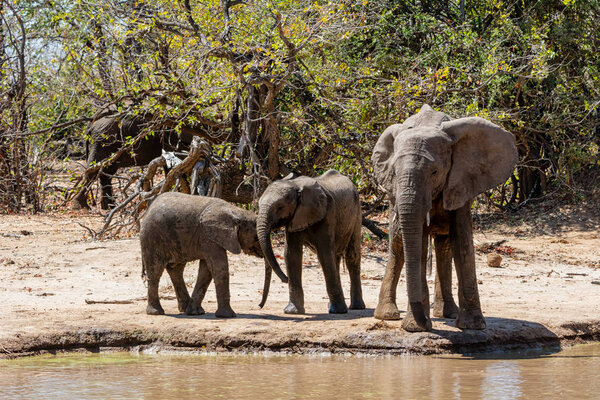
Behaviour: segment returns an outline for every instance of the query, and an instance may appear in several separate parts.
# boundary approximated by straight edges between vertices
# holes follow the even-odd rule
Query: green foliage
[[[150,0],[42,1],[20,1],[18,8],[28,29],[28,131],[37,131],[95,113],[104,108],[131,114],[147,112],[156,120],[174,120],[176,129],[209,121],[217,125],[221,139],[214,149],[229,158],[240,139],[230,119],[235,109],[242,118],[240,131],[248,131],[247,102],[253,87],[262,90],[259,127],[252,139],[262,168],[267,169],[268,150],[273,147],[273,135],[279,136],[275,150],[284,169],[310,175],[331,167],[348,174],[366,195],[377,192],[370,164],[370,154],[378,135],[390,124],[402,121],[426,103],[455,117],[479,115],[499,123],[516,135],[522,162],[516,173],[523,176],[527,171],[549,178],[550,184],[576,186],[578,173],[597,165],[599,144],[600,58],[597,22],[600,18],[600,6],[596,0],[566,1],[555,0],[506,2],[499,0],[424,2],[351,0],[335,1],[256,0],[232,5],[226,19],[221,0],[191,1],[189,11],[183,1]],[[84,136],[83,123],[50,132],[52,140]],[[530,195],[533,183],[521,178],[520,201]],[[277,121],[277,132],[267,128],[270,117]],[[49,136],[41,136],[33,140],[43,144]],[[270,105],[268,93],[275,95]]]

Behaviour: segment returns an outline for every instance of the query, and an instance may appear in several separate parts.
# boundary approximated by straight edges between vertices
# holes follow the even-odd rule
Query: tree
[[[24,205],[23,200],[36,212],[39,208],[39,199],[37,195],[37,188],[38,182],[34,166],[29,164],[28,153],[31,149],[23,136],[27,130],[28,120],[28,61],[27,57],[28,43],[28,33],[26,25],[22,16],[23,10],[11,1],[0,1],[0,148],[0,203],[6,211],[18,212]]]
[[[128,116],[151,115],[139,140],[168,128],[195,133],[209,144],[212,163],[223,184],[221,195],[232,201],[250,203],[269,181],[291,173],[314,175],[332,166],[353,178],[365,199],[381,205],[382,196],[371,174],[370,155],[377,137],[389,124],[400,122],[426,102],[452,116],[478,115],[498,122],[517,136],[522,161],[507,185],[516,187],[489,196],[503,208],[512,198],[518,205],[556,189],[578,191],[584,179],[598,174],[598,107],[599,103],[598,42],[595,25],[600,13],[597,1],[474,1],[413,2],[353,0],[334,1],[138,0],[35,1],[2,2],[3,59],[3,100],[8,98],[8,87],[19,87],[18,40],[25,39],[25,102],[2,101],[2,114],[3,150],[20,148],[11,144],[20,137],[30,177],[36,176],[34,159],[48,159],[54,142],[83,140],[84,123],[107,113]],[[15,182],[17,170],[5,163],[2,182]],[[133,186],[123,181],[124,199],[133,194]],[[4,193],[26,199],[9,185]],[[131,151],[131,141],[120,151]]]

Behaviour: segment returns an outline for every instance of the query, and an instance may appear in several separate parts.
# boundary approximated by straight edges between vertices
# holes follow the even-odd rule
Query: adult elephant
[[[89,186],[95,179],[99,178],[101,190],[101,199],[100,204],[102,209],[107,209],[113,205],[112,175],[120,168],[146,165],[162,154],[162,150],[171,151],[181,150],[188,147],[194,137],[190,134],[182,133],[180,137],[174,130],[167,128],[139,140],[130,150],[121,153],[108,165],[100,171],[87,172],[84,177],[83,187],[73,199],[73,208],[87,208],[87,193]],[[133,139],[145,130],[146,119],[141,116],[126,116],[121,119],[115,115],[100,118],[91,122],[86,129],[86,137],[89,138],[86,144],[87,162],[88,166],[102,162],[120,151],[128,141]]]
[[[402,266],[406,264],[408,308],[401,326],[408,331],[422,331],[431,329],[429,314],[429,295],[425,273],[427,255],[428,235],[432,235],[435,239],[439,286],[436,291],[442,298],[436,298],[438,313],[456,317],[456,326],[463,329],[485,329],[485,321],[481,310],[478,292],[472,234],[471,203],[476,195],[505,181],[511,174],[518,160],[514,136],[500,127],[482,118],[472,117],[453,120],[443,113],[436,111],[424,104],[420,111],[401,124],[392,125],[385,130],[376,143],[372,157],[376,179],[389,195],[392,205],[391,210],[389,259],[374,316],[379,319],[400,319],[396,301],[396,289]],[[451,266],[453,257],[457,274],[459,307],[457,311],[451,294]]]
[[[348,178],[333,169],[316,178],[302,176],[295,178],[288,176],[269,185],[259,200],[259,211],[257,219],[257,234],[266,261],[279,274],[281,270],[273,252],[270,236],[272,230],[285,226],[286,239],[285,258],[289,281],[289,303],[283,311],[288,314],[300,314],[305,312],[302,284],[302,261],[303,245],[306,244],[315,250],[324,273],[329,302],[329,313],[346,313],[348,309],[345,301],[340,279],[339,264],[343,255],[351,278],[351,298],[350,309],[364,309],[360,278],[361,214],[358,193],[354,185]]]

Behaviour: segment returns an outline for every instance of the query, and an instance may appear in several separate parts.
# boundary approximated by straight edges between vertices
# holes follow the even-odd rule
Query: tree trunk
[[[107,48],[105,39],[103,29],[99,22],[94,21],[94,36],[97,42],[97,48],[96,46],[98,61],[98,71],[103,88],[107,93],[108,95],[112,97],[113,91],[112,80],[110,72],[110,65],[109,58],[107,52]]]

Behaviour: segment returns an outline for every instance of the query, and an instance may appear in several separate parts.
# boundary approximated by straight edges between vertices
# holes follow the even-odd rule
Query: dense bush
[[[143,111],[154,115],[147,134],[154,134],[165,126],[198,128],[199,134],[209,135],[215,152],[224,158],[241,157],[245,174],[257,181],[261,176],[273,179],[291,172],[311,174],[333,166],[350,175],[366,197],[379,195],[368,159],[374,142],[386,126],[404,119],[426,103],[453,116],[478,115],[497,122],[516,135],[521,159],[512,182],[516,203],[547,194],[585,194],[586,184],[594,182],[599,169],[600,39],[597,32],[600,10],[598,1],[429,1],[401,2],[389,0],[301,1],[164,0],[18,1],[0,0],[0,79],[0,209],[18,211],[28,204],[39,209],[39,192],[44,186],[43,162],[68,139],[70,144],[82,141],[85,123],[104,111],[135,115]],[[496,201],[503,206],[511,196],[496,191]]]

